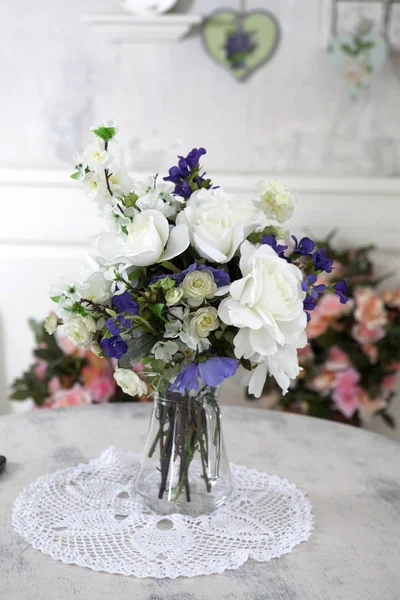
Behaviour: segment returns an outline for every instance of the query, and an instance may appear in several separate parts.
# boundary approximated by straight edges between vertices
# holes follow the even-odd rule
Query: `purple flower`
[[[277,243],[276,237],[273,235],[265,235],[262,239],[262,244],[265,244],[271,246],[278,256],[282,258],[286,258],[283,253],[287,250],[288,246],[281,245]]]
[[[199,376],[205,384],[214,387],[218,385],[225,379],[235,374],[238,366],[238,361],[234,359],[222,357],[212,357],[201,363],[197,362],[192,363],[184,368],[178,375],[175,381],[169,388],[170,391],[176,391],[182,394],[187,390],[199,390]]]
[[[324,271],[331,274],[333,267],[333,260],[326,256],[326,250],[327,249],[323,248],[319,251],[315,252],[312,256],[314,263],[316,271]]]
[[[201,378],[205,384],[214,387],[218,386],[223,380],[232,376],[236,373],[238,366],[238,360],[224,357],[213,357],[203,362],[199,363],[199,373]]]
[[[199,390],[199,362],[194,362],[183,369],[178,375],[174,383],[170,386],[169,391],[176,391],[183,395],[186,390]]]
[[[308,323],[311,319],[311,315],[306,311],[313,311],[315,308],[316,304],[316,300],[314,299],[310,296],[306,296],[305,300],[303,302],[303,307],[306,312]]]
[[[204,269],[206,269],[212,272],[217,287],[220,287],[230,285],[230,277],[228,273],[222,269],[216,269],[212,267],[206,265],[202,265],[198,267],[199,270]]]
[[[317,278],[317,274],[309,274],[303,282],[301,287],[303,291],[307,292],[315,301],[318,297],[318,295],[324,293],[326,290],[326,285],[324,284],[315,285]]]
[[[127,291],[119,295],[114,295],[112,299],[112,303],[116,308],[119,313],[126,312],[130,312],[133,316],[137,314],[139,310],[139,306],[132,298],[129,292]]]
[[[335,293],[339,296],[341,304],[346,304],[348,301],[348,297],[345,295],[348,293],[347,278],[343,280],[339,281],[333,285]]]
[[[118,335],[119,335],[121,327],[123,329],[129,329],[131,326],[131,321],[127,319],[120,315],[116,317],[108,319],[106,322],[106,326],[109,330],[110,332],[113,336]]]
[[[294,239],[295,245],[294,252],[296,252],[302,255],[307,256],[307,255],[311,256],[312,251],[314,250],[315,244],[310,238],[306,237],[303,238],[298,242],[297,238],[293,235],[292,236],[293,241]]]
[[[210,185],[202,185],[206,183],[211,183],[204,179],[204,174],[200,176],[199,173],[199,163],[200,159],[207,151],[203,148],[193,148],[186,157],[178,156],[178,166],[174,166],[169,169],[169,175],[164,177],[164,181],[169,181],[175,184],[175,188],[174,193],[185,198],[189,198],[194,190],[203,187],[210,187]]]
[[[118,335],[115,335],[110,338],[106,338],[101,341],[100,345],[103,349],[106,356],[112,358],[118,359],[122,357],[127,351],[128,347],[125,341]]]

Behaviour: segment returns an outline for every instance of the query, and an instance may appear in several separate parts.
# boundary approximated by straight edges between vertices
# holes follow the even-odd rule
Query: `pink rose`
[[[78,347],[73,344],[67,337],[63,336],[57,336],[57,344],[66,355],[72,355],[81,357],[85,356],[86,350]]]
[[[372,364],[376,364],[378,360],[379,356],[378,349],[374,344],[363,344],[362,349],[363,353],[368,357],[371,363]]]
[[[43,380],[46,374],[47,368],[47,363],[44,362],[40,362],[34,366],[34,373],[39,380]]]
[[[397,384],[398,379],[396,374],[389,374],[391,375],[386,375],[382,380],[381,384],[384,391],[388,393],[392,393],[396,390]]]
[[[387,314],[383,302],[372,287],[360,287],[355,291],[356,307],[354,314],[356,320],[361,323],[368,329],[375,330],[387,324]]]
[[[314,310],[311,316],[311,320],[307,326],[307,337],[311,340],[316,338],[322,335],[327,329],[329,325],[329,321],[321,315],[318,311],[318,305]]]
[[[326,363],[325,364],[325,368],[330,371],[338,371],[347,369],[351,367],[351,362],[349,356],[336,345],[329,350]]]
[[[311,390],[322,395],[326,395],[326,394],[335,387],[336,377],[334,373],[329,371],[324,371],[317,375],[307,382],[306,387]]]
[[[387,407],[387,405],[384,399],[380,397],[373,399],[371,399],[365,391],[366,390],[360,389],[358,398],[359,408],[361,419],[365,422],[369,422],[374,415],[379,411]]]
[[[337,373],[335,382],[336,386],[334,391],[332,397],[339,411],[350,419],[354,414],[358,407],[358,399],[360,391],[358,384],[361,375],[354,369],[351,368]]]
[[[115,392],[116,384],[114,379],[106,376],[100,376],[90,382],[86,388],[90,394],[92,401],[106,403],[111,399]]]
[[[59,378],[56,376],[55,376],[51,378],[48,384],[48,389],[50,394],[52,395],[56,394],[54,393],[61,388],[61,384]]]
[[[386,333],[384,329],[380,326],[373,328],[368,327],[363,322],[358,324],[354,325],[351,332],[353,337],[358,343],[363,344],[369,344],[374,343],[384,338]]]
[[[330,293],[324,295],[318,303],[317,308],[322,316],[325,317],[336,318],[341,316],[350,312],[351,304],[350,300],[347,304],[341,304],[339,296],[335,294],[328,294]]]
[[[396,290],[383,290],[380,294],[380,296],[383,302],[387,305],[392,308],[400,309],[400,290],[398,289]]]
[[[53,397],[53,403],[52,407],[56,408],[63,407],[76,406],[83,405],[91,403],[91,399],[89,394],[80,384],[76,383],[72,388],[68,389],[60,389],[56,391]]]

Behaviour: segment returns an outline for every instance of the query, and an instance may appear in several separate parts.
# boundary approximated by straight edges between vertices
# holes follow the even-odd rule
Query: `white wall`
[[[106,35],[98,37],[81,18],[86,12],[114,12],[119,10],[116,0],[35,0],[0,2],[1,72],[0,203],[0,340],[1,348],[0,379],[0,410],[4,407],[5,385],[28,364],[32,344],[26,323],[28,316],[41,318],[51,306],[46,293],[58,274],[74,270],[82,258],[88,239],[100,226],[90,205],[68,179],[74,152],[86,143],[88,126],[113,116],[121,126],[120,148],[132,170],[164,171],[174,160],[174,156],[200,144],[208,148],[207,171],[235,192],[245,194],[259,177],[282,173],[300,190],[301,204],[292,227],[306,227],[318,236],[338,225],[346,242],[376,242],[381,249],[375,258],[385,271],[391,266],[400,273],[399,254],[400,182],[390,176],[400,176],[400,127],[398,118],[400,102],[399,58],[394,54],[379,76],[366,102],[352,103],[320,45],[321,0],[269,0],[267,4],[249,0],[249,9],[263,4],[276,14],[282,25],[282,43],[275,57],[245,84],[239,84],[206,55],[197,32],[177,44],[110,43]],[[238,0],[180,0],[176,8],[204,14],[222,6],[238,7]]]

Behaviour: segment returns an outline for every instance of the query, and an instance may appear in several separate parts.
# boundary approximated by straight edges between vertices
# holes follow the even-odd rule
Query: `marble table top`
[[[346,426],[301,416],[288,415],[246,407],[223,407],[225,435],[230,461],[286,477],[308,493],[314,507],[315,529],[309,541],[295,548],[290,554],[267,563],[248,562],[238,570],[207,577],[170,580],[137,579],[100,573],[55,561],[32,548],[12,530],[10,523],[13,501],[21,489],[41,475],[91,459],[110,445],[139,452],[146,436],[150,405],[121,404],[38,411],[0,418],[0,453],[8,457],[7,470],[0,475],[0,599],[9,600],[171,600],[398,600],[400,596],[400,444],[380,436]]]

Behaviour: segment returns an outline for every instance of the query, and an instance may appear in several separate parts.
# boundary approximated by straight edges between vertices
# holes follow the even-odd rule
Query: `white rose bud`
[[[131,370],[118,368],[114,374],[114,378],[117,383],[121,388],[123,392],[131,396],[141,396],[147,394],[147,385],[139,377],[135,372]]]
[[[151,351],[154,355],[157,360],[161,360],[167,363],[171,362],[174,355],[178,352],[179,348],[178,343],[171,341],[163,342],[161,341],[156,343],[153,347]]]
[[[73,315],[66,320],[65,325],[65,333],[72,343],[81,348],[89,348],[93,340],[93,335],[96,331],[96,322],[91,315],[84,317],[81,315]]]
[[[268,219],[272,219],[282,223],[286,222],[293,214],[296,202],[294,196],[284,184],[276,180],[266,182],[262,181],[257,184],[256,188],[261,198],[259,205]]]
[[[179,288],[173,288],[167,291],[165,295],[166,302],[167,306],[172,306],[180,302],[181,299],[183,295],[183,291],[182,289],[178,287]]]
[[[217,287],[212,274],[209,270],[206,269],[202,270],[196,270],[188,273],[179,287],[183,290],[183,294],[190,307],[198,307],[203,303],[204,299],[208,299],[213,297],[217,291]]]
[[[208,337],[211,331],[217,330],[219,326],[218,311],[213,307],[205,307],[196,311],[190,323],[190,329],[193,333],[198,335],[200,338],[204,338]]]
[[[94,342],[90,347],[91,352],[97,356],[98,357],[103,357],[104,355],[103,351],[99,344],[96,342]]]
[[[46,332],[50,335],[54,334],[58,326],[58,320],[57,316],[53,313],[46,318],[44,327],[45,327]]]

